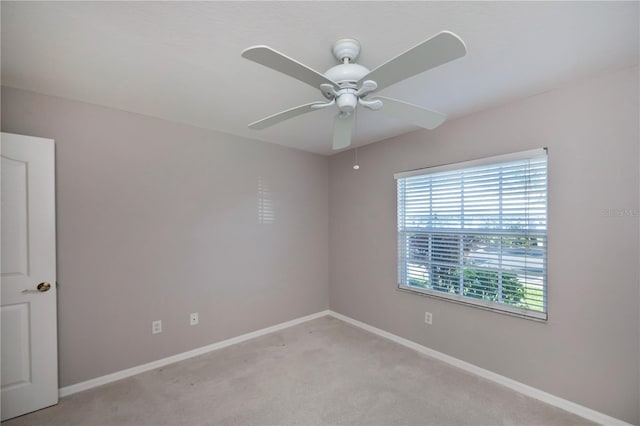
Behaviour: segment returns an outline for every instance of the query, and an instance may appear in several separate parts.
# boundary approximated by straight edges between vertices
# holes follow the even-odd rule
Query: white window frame
[[[398,196],[397,202],[398,214],[397,218],[398,230],[398,289],[410,292],[512,315],[543,321],[548,320],[547,257],[548,201],[548,165],[545,171],[544,230],[538,229],[534,231],[536,236],[541,236],[544,242],[542,263],[543,267],[542,278],[542,311],[529,309],[511,305],[497,301],[484,300],[472,297],[409,285],[409,275],[406,269],[411,260],[408,251],[408,234],[412,232],[415,237],[416,232],[405,229],[406,222],[405,215],[406,201],[401,192],[401,181],[411,177],[423,177],[443,172],[461,171],[477,167],[495,165],[517,161],[530,160],[544,158],[546,163],[547,151],[546,147],[526,151],[461,162],[395,173],[393,177],[397,180]],[[433,229],[417,232],[423,237],[429,235],[429,246],[436,235],[451,234],[460,238],[458,243],[462,254],[462,237],[474,234],[474,230],[465,229],[463,221],[458,229]],[[432,255],[429,255],[424,267],[434,263]],[[502,263],[500,263],[499,276],[503,275]],[[461,207],[464,217],[464,202],[460,202]],[[496,235],[506,232],[497,229]],[[500,258],[504,250],[500,244]],[[430,206],[431,201],[426,201],[426,205]],[[481,231],[486,232],[493,233],[493,231]],[[502,198],[502,188],[500,192]],[[539,247],[535,249],[540,251]]]

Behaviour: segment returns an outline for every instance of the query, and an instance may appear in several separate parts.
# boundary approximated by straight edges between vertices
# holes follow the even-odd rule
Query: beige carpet
[[[281,331],[61,399],[59,405],[4,422],[2,426],[35,425],[361,425],[563,425],[592,424],[586,420],[440,362],[330,317],[324,317]]]

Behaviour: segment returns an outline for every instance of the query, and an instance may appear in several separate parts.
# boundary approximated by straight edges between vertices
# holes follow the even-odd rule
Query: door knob
[[[43,282],[39,284],[38,283],[37,290],[40,292],[44,292],[48,291],[51,287],[51,284],[47,282]]]
[[[51,287],[51,284],[47,282],[42,282],[37,285],[37,290],[27,289],[23,290],[22,293],[29,293],[44,292],[48,291]]]

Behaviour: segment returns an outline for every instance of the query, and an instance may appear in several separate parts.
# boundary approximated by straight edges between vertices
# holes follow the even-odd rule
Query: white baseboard
[[[61,388],[59,390],[59,396],[62,397],[86,390],[119,380],[170,364],[200,355],[238,343],[242,342],[270,333],[277,331],[308,321],[331,314],[329,310],[325,310],[317,313],[302,317],[269,327],[235,337],[212,344],[155,361],[120,371]]]
[[[308,321],[328,315],[434,358],[479,376],[497,383],[528,396],[565,410],[602,425],[621,426],[631,426],[629,423],[548,393],[538,389],[432,349],[396,335],[330,310],[320,312],[255,331],[169,357],[64,387],[59,389],[59,396],[63,397],[122,379],[170,364],[223,348]]]
[[[621,426],[631,426],[629,423],[562,398],[556,396],[522,383],[445,354],[396,335],[351,318],[333,311],[329,311],[329,315],[350,324],[380,336],[434,358],[509,388],[523,394],[577,415],[602,425]]]

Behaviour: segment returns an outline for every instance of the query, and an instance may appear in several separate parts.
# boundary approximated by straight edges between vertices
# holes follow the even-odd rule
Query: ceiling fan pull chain
[[[356,145],[355,150],[355,159],[353,167],[352,165],[353,170],[357,170],[356,171],[360,169],[360,166],[358,160],[358,148]]]
[[[355,159],[354,164],[352,168],[356,171],[360,169],[360,166],[358,160],[358,146],[356,143],[354,151]],[[357,134],[357,126],[358,122],[357,118],[357,114],[358,113],[354,114],[354,134]]]

